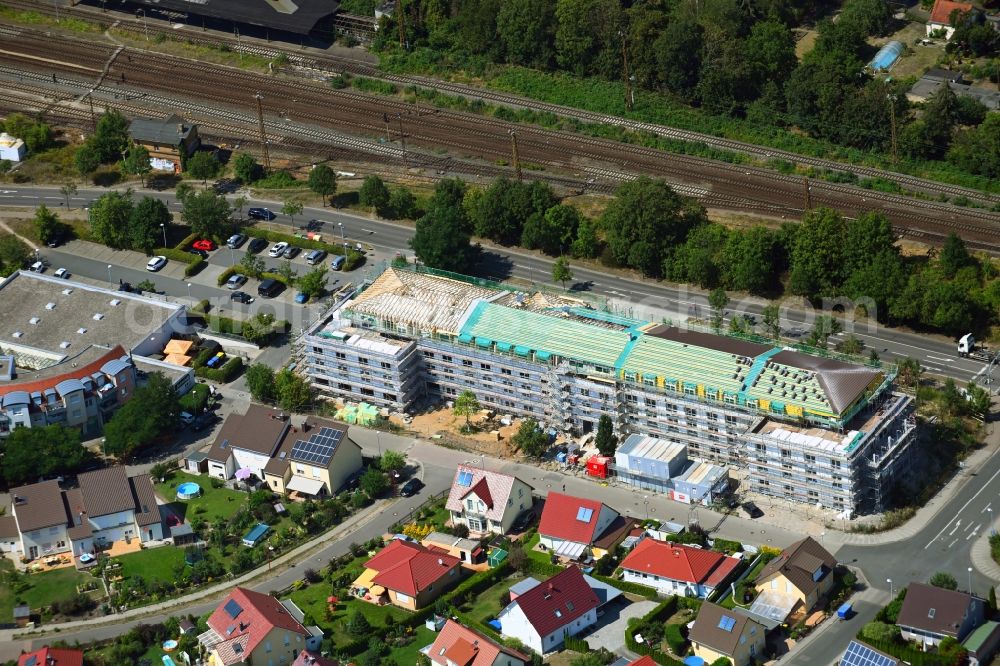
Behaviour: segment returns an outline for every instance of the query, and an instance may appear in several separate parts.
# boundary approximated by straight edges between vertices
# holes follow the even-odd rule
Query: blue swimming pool
[[[201,495],[202,489],[198,483],[190,482],[181,483],[177,488],[177,499],[186,500],[195,498]]]

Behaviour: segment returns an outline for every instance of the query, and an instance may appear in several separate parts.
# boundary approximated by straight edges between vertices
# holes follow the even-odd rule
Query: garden
[[[5,558],[0,558],[0,622],[11,622],[15,605],[28,604],[33,614],[40,614],[42,622],[47,622],[61,617],[66,618],[78,617],[96,608],[103,595],[103,586],[101,582],[89,574],[80,572],[71,567],[35,573],[23,573],[15,570],[13,564]]]

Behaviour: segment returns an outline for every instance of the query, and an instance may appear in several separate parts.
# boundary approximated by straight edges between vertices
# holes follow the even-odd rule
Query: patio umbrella
[[[241,468],[236,471],[235,476],[237,480],[245,481],[250,478],[253,474],[251,470],[247,468]]]

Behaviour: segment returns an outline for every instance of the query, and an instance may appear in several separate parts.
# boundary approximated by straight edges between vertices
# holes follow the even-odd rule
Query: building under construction
[[[686,445],[692,457],[745,469],[751,490],[851,513],[881,510],[894,479],[905,469],[915,426],[911,398],[892,392],[893,371],[810,354],[800,349],[638,320],[604,311],[578,299],[421,269],[388,267],[335,306],[301,337],[301,354],[314,387],[327,396],[405,411],[424,399],[450,400],[470,389],[484,406],[502,414],[534,418],[546,426],[583,433],[594,430],[601,415],[610,415],[620,434],[641,433]]]

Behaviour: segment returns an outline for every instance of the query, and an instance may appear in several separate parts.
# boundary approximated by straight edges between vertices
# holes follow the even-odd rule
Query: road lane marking
[[[967,530],[973,528],[973,523],[972,525],[971,520],[966,529],[962,531],[969,531]]]
[[[961,521],[959,520],[955,525],[949,534],[949,536],[954,535],[960,525]]]
[[[981,513],[984,513],[990,510],[992,502],[990,502],[982,509]]]
[[[977,526],[976,527],[966,538],[967,541],[972,538],[978,535],[979,529],[981,526],[981,524]]]
[[[958,540],[958,538],[954,538],[948,545],[947,548],[950,549]]]
[[[990,478],[954,515],[960,515],[968,506],[975,499],[1000,475],[1000,469],[998,469]],[[949,521],[946,524],[925,547],[925,550],[929,548],[944,532],[953,521]]]
[[[936,361],[938,361],[948,363],[952,362],[955,359],[938,357],[928,354],[927,353],[926,358]]]

